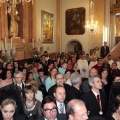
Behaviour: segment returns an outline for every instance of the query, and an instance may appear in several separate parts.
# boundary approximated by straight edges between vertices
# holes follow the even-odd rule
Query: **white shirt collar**
[[[56,100],[57,106],[59,106],[60,104],[64,104],[62,103],[61,103]]]
[[[44,116],[45,120],[47,120],[49,119],[46,119]],[[57,120],[57,118],[54,119]]]
[[[22,90],[22,81],[21,84],[17,84],[17,86],[21,87]]]
[[[97,98],[97,95],[100,95],[100,93],[98,93],[92,90],[92,91]]]

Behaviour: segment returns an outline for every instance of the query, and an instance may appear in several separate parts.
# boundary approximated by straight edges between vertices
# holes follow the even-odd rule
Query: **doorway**
[[[69,52],[77,52],[82,51],[82,46],[80,42],[76,40],[73,40],[69,42],[68,43],[66,47],[66,51]]]

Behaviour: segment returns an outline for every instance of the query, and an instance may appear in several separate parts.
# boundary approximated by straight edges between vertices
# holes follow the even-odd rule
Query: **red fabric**
[[[92,67],[93,69],[94,67],[97,71],[99,75],[102,67],[103,66],[98,66],[97,64]]]

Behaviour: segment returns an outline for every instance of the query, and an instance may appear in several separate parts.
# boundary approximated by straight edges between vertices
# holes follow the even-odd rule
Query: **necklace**
[[[25,104],[25,108],[28,110],[31,110],[34,106],[35,108],[35,103],[33,101],[31,105],[30,104],[26,102]]]

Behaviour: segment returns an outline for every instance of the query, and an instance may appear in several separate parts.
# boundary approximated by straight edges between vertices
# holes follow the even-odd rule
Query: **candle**
[[[12,48],[12,37],[11,39],[11,50]]]
[[[34,48],[34,39],[32,39],[32,40],[33,50]]]
[[[2,47],[1,41],[0,39],[0,51]]]
[[[7,44],[6,38],[5,36],[5,49],[8,47],[6,46]]]
[[[4,44],[2,40],[1,45],[2,50],[4,50]]]
[[[36,38],[36,46],[35,47],[39,46],[38,45],[38,40]]]

